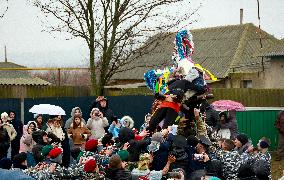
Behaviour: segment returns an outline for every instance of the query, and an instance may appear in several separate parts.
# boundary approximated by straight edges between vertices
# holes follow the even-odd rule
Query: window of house
[[[243,80],[242,83],[242,87],[245,88],[252,88],[252,80]]]

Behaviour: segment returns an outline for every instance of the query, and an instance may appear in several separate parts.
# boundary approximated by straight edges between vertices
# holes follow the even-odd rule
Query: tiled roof
[[[235,25],[216,27],[192,30],[195,51],[193,55],[193,60],[212,72],[217,78],[225,78],[232,72],[254,72],[260,70],[262,58],[253,56],[253,55],[260,47],[259,38],[261,32],[263,47],[268,47],[278,40],[264,31],[260,31],[257,27],[252,24],[244,24],[242,25]],[[147,70],[154,69],[158,67],[165,67],[171,65],[172,61],[171,58],[174,46],[173,42],[175,38],[175,33],[171,34],[159,34],[155,36],[161,37],[158,41],[158,47],[150,53],[136,59],[123,68],[129,69],[128,70],[115,75],[112,79],[143,79],[143,75]],[[166,35],[166,39],[162,37]]]
[[[1,78],[0,76],[0,85],[50,85],[52,84],[48,82],[39,78],[35,77],[36,78],[31,77],[15,78]]]

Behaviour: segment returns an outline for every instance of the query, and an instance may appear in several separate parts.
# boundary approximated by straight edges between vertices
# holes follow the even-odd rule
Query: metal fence
[[[20,99],[0,99],[1,106],[0,107],[0,112],[12,110],[16,111],[18,117],[22,117],[25,123],[33,119],[33,114],[28,112],[31,107],[36,104],[52,104],[60,106],[66,111],[66,115],[64,118],[65,120],[70,117],[70,113],[72,108],[77,106],[81,108],[83,113],[83,117],[86,121],[89,117],[91,103],[95,101],[96,97],[90,96],[88,97],[79,97],[41,98],[26,98],[21,103]],[[275,119],[277,114],[280,110],[264,110],[268,108],[260,108],[252,111],[238,112],[237,115],[237,119],[240,132],[244,133],[251,137],[252,140],[255,146],[259,139],[264,136],[268,137],[272,143],[272,150],[277,146],[277,132],[274,126]],[[144,121],[145,114],[149,112],[153,100],[153,96],[108,96],[109,103],[109,107],[113,110],[114,114],[120,118],[125,115],[129,115],[134,119],[135,123],[135,127],[139,128]]]

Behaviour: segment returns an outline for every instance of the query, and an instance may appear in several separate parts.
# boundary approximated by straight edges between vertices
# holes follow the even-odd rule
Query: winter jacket
[[[155,170],[158,171],[163,170],[163,169],[167,163],[168,159],[170,145],[169,142],[165,141],[166,142],[161,143],[158,151],[154,152],[154,156],[151,168],[151,170]]]
[[[1,169],[0,167],[1,180],[34,180],[34,178],[32,178],[32,177],[25,174],[25,173],[18,169],[16,170],[11,170]]]
[[[242,159],[240,155],[237,151],[233,150],[226,153],[222,156],[220,160],[221,160],[222,165],[223,169],[223,175],[225,179],[232,180],[237,180],[237,178],[238,170],[242,162]]]
[[[81,117],[82,115],[82,112],[80,108],[78,107],[74,107],[76,108],[73,108],[71,112],[71,116],[65,123],[64,129],[65,128],[67,131],[69,129],[71,124],[72,124],[75,114],[75,112],[78,108],[79,109],[81,113]],[[82,118],[81,119],[81,120],[85,125],[86,123],[86,121]]]
[[[4,129],[1,125],[0,130],[0,159],[3,159],[1,158],[6,157],[8,150],[10,146],[10,139],[8,134],[6,130],[7,129]]]
[[[211,108],[210,108],[206,110],[206,121],[205,119],[206,124],[210,126],[215,128],[217,125],[217,123],[219,119],[218,112],[215,110]]]
[[[118,137],[120,128],[112,124],[111,124],[108,130],[108,132],[112,134],[114,138],[117,138]]]
[[[16,119],[10,120],[10,122],[9,123],[13,125],[14,128],[17,133],[16,139],[20,139],[22,137],[23,133],[23,125],[21,121],[15,118]]]
[[[28,124],[23,126],[23,134],[20,140],[20,148],[19,153],[24,152],[31,152],[33,147],[36,143],[35,142],[32,138],[32,134],[29,134],[28,131],[28,127],[30,124],[30,123],[34,122],[36,125],[36,122],[34,121],[29,121]],[[35,128],[36,130],[36,127]]]
[[[147,128],[150,132],[154,132],[157,126],[163,121],[163,123],[162,128],[164,129],[173,124],[174,124],[175,121],[178,115],[178,113],[180,110],[180,106],[178,103],[170,102],[162,102],[162,103],[159,107],[155,112],[151,118],[151,119],[149,123],[149,127]]]
[[[101,111],[99,112],[102,112],[104,117],[106,117],[109,123],[110,124],[111,124],[113,119],[114,115],[113,111],[109,108],[109,104],[107,99],[106,102],[106,107],[101,107],[99,102],[95,101],[92,104],[90,108],[90,112],[91,112],[93,108],[97,108]]]
[[[63,141],[65,139],[65,135],[62,128],[60,127],[48,126],[46,130],[47,133],[54,133],[52,134],[57,135],[55,136],[61,140],[59,141]]]
[[[130,180],[131,178],[131,172],[129,170],[119,169],[113,169],[109,168],[105,170],[106,175],[105,176],[107,180]]]
[[[4,129],[5,128],[6,129],[8,134],[10,138],[10,141],[14,140],[16,138],[17,134],[16,130],[14,129],[13,125],[6,122],[7,123],[3,123],[2,125]]]
[[[73,123],[71,124],[69,129],[68,130],[68,137],[72,139],[75,146],[76,145],[80,145],[85,142],[86,142],[87,138],[91,136],[91,133],[89,129],[85,126],[83,122],[81,122],[80,126],[78,126],[75,130],[73,127]]]
[[[93,118],[89,118],[87,122],[87,129],[88,127],[91,131],[91,135],[92,134],[90,138],[91,139],[99,139],[104,136],[105,132],[105,129],[104,128],[108,126],[108,121],[106,117],[100,118],[101,117],[97,117]]]

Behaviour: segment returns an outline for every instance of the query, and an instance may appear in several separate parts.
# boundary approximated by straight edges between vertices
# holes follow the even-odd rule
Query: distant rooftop
[[[51,83],[36,77],[32,77],[27,70],[1,70],[1,68],[28,68],[11,62],[0,62],[0,85],[51,85]]]

